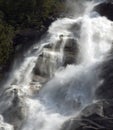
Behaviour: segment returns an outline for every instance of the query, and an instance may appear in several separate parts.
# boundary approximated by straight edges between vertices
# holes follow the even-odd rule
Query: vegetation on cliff
[[[6,63],[6,62],[9,58],[13,50],[13,43],[12,38],[13,40],[14,32],[13,27],[9,25],[4,23],[0,23],[0,65],[2,65]]]
[[[0,65],[2,65],[6,63],[14,48],[13,47],[13,40],[16,34],[21,31],[25,29],[29,29],[30,28],[39,30],[43,27],[41,26],[48,27],[47,22],[50,18],[55,17],[56,17],[61,13],[64,8],[64,4],[63,0],[15,0],[0,0],[0,39]]]

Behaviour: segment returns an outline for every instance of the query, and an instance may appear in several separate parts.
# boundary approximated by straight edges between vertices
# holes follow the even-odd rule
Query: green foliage
[[[0,8],[3,13],[4,11],[5,17],[6,18],[4,18],[7,23],[12,25],[13,26],[18,27],[16,26],[26,27],[24,28],[37,26],[39,25],[35,23],[37,22],[38,24],[40,20],[41,22],[45,21],[49,16],[58,14],[62,10],[64,6],[60,0],[15,0],[17,1],[13,0],[0,0]]]
[[[1,33],[0,38],[0,65],[7,63],[6,62],[6,60],[8,60],[13,48],[13,44],[12,40],[14,33],[13,28],[11,26],[1,23],[0,24],[0,35]]]
[[[6,63],[7,59],[9,58],[13,48],[13,40],[15,32],[16,32],[19,30],[21,30],[29,28],[33,28],[40,29],[42,25],[44,25],[50,16],[57,16],[64,8],[64,3],[59,0],[0,0],[0,65]]]

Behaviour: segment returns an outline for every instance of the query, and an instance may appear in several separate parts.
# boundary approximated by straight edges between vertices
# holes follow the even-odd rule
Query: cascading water
[[[18,69],[14,70],[2,94],[2,102],[0,102],[0,113],[4,116],[5,110],[10,110],[8,109],[12,104],[12,100],[14,104],[14,100],[15,96],[18,100],[20,97],[27,107],[26,112],[26,116],[22,124],[20,129],[25,130],[60,130],[64,122],[71,117],[75,116],[80,113],[81,110],[89,104],[92,103],[95,98],[95,91],[98,86],[102,84],[102,80],[99,79],[99,75],[101,71],[101,64],[108,54],[112,47],[113,23],[106,18],[100,16],[96,13],[90,10],[98,3],[92,1],[76,2],[76,6],[78,2],[77,10],[79,8],[78,13],[82,5],[84,5],[84,14],[74,15],[70,18],[64,18],[56,20],[49,28],[48,33],[49,34],[45,40],[42,39],[41,44],[35,45],[34,48],[35,52],[31,55],[27,56],[24,61]],[[7,123],[3,123],[6,128],[4,127],[7,130],[13,130],[12,126],[9,125],[7,129]],[[34,68],[38,70],[34,75]],[[12,125],[16,125],[16,123],[11,122]],[[3,122],[3,120],[0,120],[0,124]],[[7,101],[8,105],[6,105],[5,101]],[[11,97],[11,92],[14,94]],[[6,94],[4,97],[4,93]],[[17,96],[14,95],[17,94]]]

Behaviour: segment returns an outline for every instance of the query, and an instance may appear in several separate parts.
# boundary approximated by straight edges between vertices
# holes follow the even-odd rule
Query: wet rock
[[[52,43],[45,45],[44,48],[51,49],[52,49],[53,45]]]
[[[35,67],[34,70],[35,75],[37,75],[41,76],[45,78],[53,76],[53,74],[59,67],[68,65],[69,64],[74,64],[76,60],[78,51],[78,47],[77,42],[75,39],[69,37],[64,43],[63,40],[64,36],[62,35],[60,35],[59,37],[60,41],[59,39],[56,44],[51,44],[45,45],[42,53],[39,57],[38,59]]]
[[[80,33],[81,29],[82,21],[80,21],[82,20],[78,21],[69,28],[70,31],[73,32],[74,38],[75,36],[78,40],[80,37],[80,35],[81,31]]]
[[[49,77],[53,74],[55,67],[55,60],[54,62],[55,59],[52,60],[51,58],[51,54],[46,54],[48,55],[40,55],[38,59],[35,67],[34,70],[35,75],[38,75],[45,78]]]
[[[51,44],[45,45],[45,47],[43,49],[42,53],[38,58],[36,65],[34,69],[34,72],[35,74],[45,78],[50,77],[51,77],[57,68],[59,67],[60,63],[60,48],[57,47],[59,46],[54,46],[56,45],[49,43]]]
[[[111,0],[109,0],[96,6],[94,10],[96,10],[101,16],[105,16],[106,17],[112,21],[113,21],[113,1]]]
[[[13,126],[3,121],[5,120],[3,118],[1,114],[0,117],[0,130],[14,130]]]
[[[93,114],[91,113],[99,114],[97,115],[103,116],[103,102],[100,101],[100,102],[95,103],[88,106],[82,111],[81,115],[85,116],[86,117],[87,117],[91,115]]]
[[[32,82],[37,83],[38,82],[42,84],[45,84],[43,83],[47,82],[47,78],[45,77],[44,77],[37,75],[33,75]]]
[[[83,110],[81,115],[75,118],[69,120],[65,123],[64,124],[62,129],[60,130],[112,130],[113,128],[113,100],[100,100],[102,101],[98,101],[98,102],[91,105],[90,105]]]
[[[39,82],[31,82],[30,85],[29,89],[30,93],[29,96],[33,96],[38,93],[39,93],[40,90],[42,86]]]
[[[102,68],[102,72],[100,76],[101,80],[102,78],[104,82],[103,83],[103,84],[98,87],[96,91],[96,95],[97,99],[113,99],[113,51],[112,51],[109,56],[108,56],[106,61],[104,63],[103,61]]]
[[[26,109],[27,111],[26,106],[24,99],[24,97],[19,96],[19,90],[15,88],[16,89],[11,90],[13,91],[12,95],[13,93],[13,97],[11,106],[2,113],[3,117],[4,115],[4,120],[9,123],[13,125],[15,130],[20,129],[25,119],[26,115]]]
[[[64,50],[64,66],[68,65],[69,64],[74,64],[75,63],[77,59],[78,49],[77,41],[74,39],[70,39],[72,38],[68,39],[65,45]]]

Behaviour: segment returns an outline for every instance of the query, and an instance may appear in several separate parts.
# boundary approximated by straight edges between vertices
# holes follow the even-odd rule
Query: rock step
[[[39,81],[43,82],[42,78],[43,80],[44,78],[44,82],[49,78],[54,75],[54,73],[59,67],[64,66],[64,67],[68,65],[69,64],[75,64],[77,57],[78,51],[78,47],[77,40],[76,40],[72,38],[67,39],[65,42],[65,43],[63,43],[63,36],[59,38],[61,39],[56,43],[56,45],[51,43],[47,45],[45,45],[41,54],[40,54],[33,71],[34,72],[34,76],[35,80],[38,80],[38,76],[41,77],[41,80]],[[62,43],[63,44],[64,44],[64,47],[62,48]],[[62,50],[60,49],[64,49]]]

